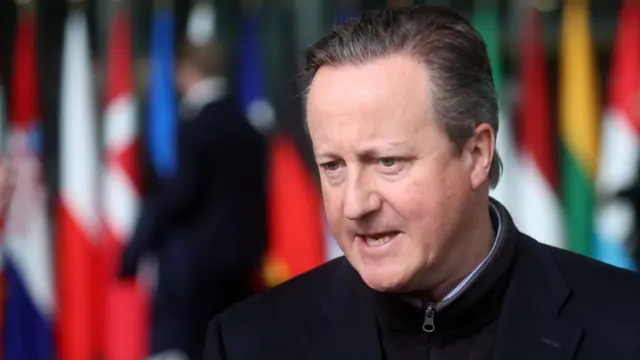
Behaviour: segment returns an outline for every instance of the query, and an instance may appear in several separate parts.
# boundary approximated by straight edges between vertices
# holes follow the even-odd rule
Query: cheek
[[[426,167],[415,173],[401,186],[394,184],[390,187],[387,199],[395,199],[389,202],[397,213],[401,215],[406,223],[411,227],[410,232],[419,233],[424,237],[426,232],[435,235],[444,231],[455,205],[463,194],[463,190],[459,185],[462,180],[453,167],[442,166],[444,167]]]
[[[406,189],[403,190],[404,197],[406,197],[408,203],[412,204],[411,211],[423,216],[430,213],[437,213],[439,208],[450,198],[450,189],[451,177],[447,168],[439,167],[430,167],[424,169],[419,173],[412,177]]]
[[[322,186],[322,193],[323,203],[324,209],[328,224],[333,236],[337,235],[343,222],[342,209],[342,201],[341,194],[337,188],[332,188],[323,183]]]

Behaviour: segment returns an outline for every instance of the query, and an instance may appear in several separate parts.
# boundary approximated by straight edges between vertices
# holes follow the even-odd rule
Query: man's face
[[[178,92],[183,95],[199,80],[199,76],[197,71],[193,65],[188,62],[184,60],[178,60],[176,63],[175,75],[176,85]]]
[[[474,191],[485,183],[489,167],[482,151],[477,149],[477,140],[487,136],[474,134],[461,153],[455,150],[443,130],[431,117],[428,72],[422,64],[405,55],[393,55],[358,65],[344,64],[335,67],[325,66],[318,71],[311,85],[307,103],[308,125],[316,159],[319,166],[324,203],[331,231],[345,255],[367,284],[376,290],[403,292],[422,290],[435,285],[447,265],[460,249],[459,233],[468,217],[466,208]],[[489,142],[493,139],[490,131]]]

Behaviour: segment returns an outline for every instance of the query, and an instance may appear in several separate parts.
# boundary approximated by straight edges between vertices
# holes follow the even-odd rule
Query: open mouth
[[[381,233],[373,234],[364,234],[356,235],[357,238],[365,243],[368,247],[376,247],[381,246],[393,240],[400,232],[394,231]]]

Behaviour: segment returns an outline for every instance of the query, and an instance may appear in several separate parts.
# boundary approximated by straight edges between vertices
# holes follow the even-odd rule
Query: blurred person
[[[155,253],[158,264],[158,281],[153,306],[151,337],[151,353],[158,359],[200,359],[208,320],[230,305],[252,294],[251,277],[259,267],[266,246],[265,171],[266,139],[249,124],[220,73],[221,65],[219,50],[215,44],[197,45],[184,44],[181,49],[176,64],[176,83],[181,99],[178,145],[178,169],[173,178],[160,183],[157,189],[145,199],[140,219],[133,236],[122,255],[121,278],[135,276],[141,256],[148,252]]]
[[[205,360],[308,359],[467,359],[480,360],[545,359],[568,360],[610,359],[627,360],[640,358],[640,281],[638,275],[537,241],[517,230],[507,209],[488,195],[499,180],[502,165],[494,144],[499,125],[497,99],[485,43],[475,29],[461,16],[447,8],[422,5],[409,8],[369,12],[336,28],[308,51],[302,76],[308,128],[319,170],[325,208],[331,231],[345,255],[239,304],[214,318],[209,327],[205,353]]]

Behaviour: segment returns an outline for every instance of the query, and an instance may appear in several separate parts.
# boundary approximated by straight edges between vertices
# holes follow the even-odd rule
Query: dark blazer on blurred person
[[[190,359],[199,359],[208,320],[228,306],[253,294],[250,277],[259,267],[266,244],[265,164],[266,140],[245,118],[235,98],[227,91],[224,79],[206,72],[207,61],[206,50],[189,47],[178,68],[177,83],[183,94],[179,127],[179,163],[177,172],[172,179],[160,183],[155,191],[145,200],[141,216],[135,232],[122,257],[121,277],[134,276],[141,256],[146,252],[156,253],[159,269],[158,285],[155,296],[152,317],[151,348],[152,355],[170,351],[180,351]]]

